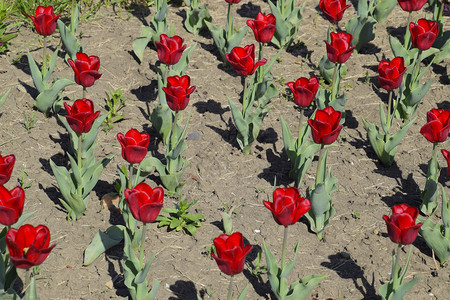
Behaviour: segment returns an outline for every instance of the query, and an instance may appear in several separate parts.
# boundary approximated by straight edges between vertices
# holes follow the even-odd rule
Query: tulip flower
[[[403,78],[403,74],[407,71],[404,65],[404,61],[403,57],[396,57],[391,61],[383,61],[385,60],[380,61],[378,68],[379,73],[378,80],[382,88],[386,89],[386,90],[390,91],[397,88],[401,85]]]
[[[43,225],[39,225],[36,227],[31,226],[33,225],[26,224],[17,229],[12,228],[8,230],[5,239],[9,251],[10,259],[16,268],[28,269],[34,266],[40,265],[44,261],[55,246],[55,244],[49,247],[50,239],[50,233],[48,228]]]
[[[100,111],[94,112],[94,105],[92,100],[86,99],[79,99],[74,102],[72,107],[65,103],[63,103],[68,115],[67,114],[66,118],[71,128],[78,134],[85,133],[89,132],[92,127],[93,123],[100,113]]]
[[[22,214],[24,205],[24,201],[25,197],[24,190],[20,187],[16,187],[9,191],[2,185],[0,185],[0,224],[8,226],[15,224],[18,220]]]
[[[241,273],[243,270],[245,259],[252,249],[252,245],[243,246],[244,240],[242,234],[238,232],[231,234],[232,235],[223,234],[218,237],[214,239],[214,245],[216,249],[217,255],[211,254],[215,260],[220,270],[224,273],[228,275],[233,275]]]
[[[311,202],[307,199],[300,196],[299,190],[295,187],[291,187],[289,188],[277,188],[273,193],[273,202],[263,201],[264,205],[271,211],[275,221],[280,225],[287,226],[294,224],[307,212],[311,209]]]
[[[302,77],[296,80],[296,82],[288,82],[286,85],[292,90],[294,98],[294,102],[301,107],[307,107],[311,104],[315,97],[319,88],[319,82],[318,77],[314,76],[309,79]]]
[[[332,32],[330,34],[331,39],[331,43],[326,42],[327,55],[330,61],[334,63],[338,63],[341,64],[346,62],[349,58],[355,46],[351,46],[351,44],[353,37],[350,33],[340,32],[336,33]]]
[[[265,15],[260,12],[259,11],[255,20],[248,20],[247,25],[254,31],[255,40],[261,43],[269,43],[272,39],[275,32],[276,24],[276,17],[272,14]]]
[[[322,110],[317,110],[314,120],[308,120],[308,123],[312,130],[312,137],[315,143],[323,145],[328,145],[333,143],[337,138],[343,126],[339,124],[342,116],[342,112],[336,111],[330,106],[329,106]]]
[[[117,138],[121,145],[122,149],[122,156],[125,160],[131,164],[139,163],[143,160],[146,155],[148,151],[148,147],[150,140],[150,136],[146,133],[140,133],[136,129],[132,128],[125,134],[125,136],[121,133],[117,133]]]
[[[346,0],[320,0],[319,5],[320,8],[326,18],[329,22],[334,23],[338,22],[342,19],[344,11],[352,5],[346,5]]]
[[[413,11],[417,11],[421,9],[425,4],[428,1],[426,0],[397,0],[402,10],[409,12]]]
[[[412,22],[409,24],[409,28],[411,36],[412,45],[420,50],[425,50],[430,49],[437,37],[439,30],[437,21],[429,21],[423,18],[418,20],[416,24]]]
[[[76,60],[68,59],[68,63],[72,68],[74,72],[75,80],[76,83],[84,87],[84,88],[92,86],[95,82],[98,79],[103,75],[98,72],[100,65],[100,59],[96,56],[89,56],[86,54],[79,51],[76,55]]]
[[[15,161],[15,156],[13,155],[8,155],[3,157],[0,153],[0,185],[4,185],[7,181],[8,182],[11,176],[14,167]]]
[[[226,58],[230,64],[231,64],[239,75],[244,76],[252,75],[256,70],[258,66],[264,65],[267,61],[265,58],[255,63],[255,47],[252,43],[252,45],[248,45],[243,48],[241,47],[234,47],[230,53],[226,54]]]
[[[447,162],[448,167],[447,168],[447,176],[450,177],[450,152],[444,149],[441,150],[441,151],[443,155]]]
[[[142,182],[132,189],[125,189],[124,194],[129,208],[133,216],[136,220],[141,221],[145,223],[151,223],[155,221],[162,208],[163,204],[164,195],[164,191],[161,187],[157,187],[153,189],[147,184]]]
[[[38,6],[35,11],[35,16],[27,14],[27,16],[31,18],[34,24],[37,33],[43,36],[48,36],[54,33],[56,29],[57,21],[61,14],[55,16],[52,6],[45,7],[41,6]]]
[[[159,59],[163,64],[168,65],[173,65],[177,63],[180,59],[183,53],[187,46],[183,44],[184,40],[178,36],[169,37],[164,34],[160,34],[160,42],[157,41],[155,42]]]
[[[419,230],[423,223],[416,224],[416,219],[420,211],[417,208],[408,206],[407,204],[401,204],[399,205],[394,205],[392,209],[392,215],[389,217],[383,214],[383,218],[385,221],[387,226],[388,234],[392,242],[399,244],[405,245],[413,243],[417,236]]]
[[[190,78],[188,75],[180,76],[182,77],[177,76],[167,77],[167,87],[163,87],[163,91],[165,92],[167,104],[171,110],[176,111],[184,110],[188,106],[190,96],[194,91],[196,87],[194,86],[190,86]]]
[[[242,0],[225,0],[226,2],[232,4],[236,4],[240,2]]]
[[[429,141],[433,143],[437,143],[444,142],[447,138],[449,134],[450,128],[450,110],[438,109],[433,109],[427,113],[427,123],[421,128],[420,133]]]

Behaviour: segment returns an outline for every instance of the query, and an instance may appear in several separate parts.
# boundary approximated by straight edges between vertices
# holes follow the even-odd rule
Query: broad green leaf
[[[394,8],[396,6],[397,2],[396,0],[380,0],[375,7],[373,14],[373,16],[377,21],[377,22],[381,23],[385,22],[387,18]]]
[[[9,88],[7,92],[2,95],[0,95],[0,108],[3,105],[7,98],[9,94],[11,89]]]
[[[28,62],[30,69],[33,81],[35,86],[37,90],[41,93],[44,91],[45,87],[45,85],[42,78],[42,74],[37,65],[35,61],[29,52],[27,52],[27,56]]]
[[[73,80],[64,78],[56,80],[50,88],[43,90],[37,97],[35,103],[35,107],[39,109],[42,113],[48,114],[53,105],[56,100],[57,95],[66,87],[75,83]]]
[[[120,243],[123,239],[123,233],[126,228],[121,225],[112,225],[104,232],[98,231],[94,237],[92,241],[86,249],[84,253],[83,265],[85,266],[89,265],[97,258],[103,253],[107,250]]]
[[[139,285],[145,282],[152,262],[155,256],[155,254],[153,254],[149,260],[145,265],[143,269],[138,273],[135,279],[135,283]]]

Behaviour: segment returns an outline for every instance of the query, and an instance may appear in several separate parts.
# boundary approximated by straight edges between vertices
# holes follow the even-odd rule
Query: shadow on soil
[[[346,253],[338,253],[333,255],[328,256],[329,262],[325,262],[321,263],[321,265],[334,271],[343,279],[350,279],[354,282],[355,287],[362,295],[362,299],[381,299],[377,294],[374,285],[374,275],[372,275],[372,281],[371,283],[367,280],[361,267]],[[358,282],[360,280],[362,284]]]

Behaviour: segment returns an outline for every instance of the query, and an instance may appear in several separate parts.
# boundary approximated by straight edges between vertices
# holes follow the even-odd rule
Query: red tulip
[[[142,182],[132,189],[126,189],[124,193],[127,201],[128,206],[133,216],[136,220],[141,221],[145,223],[151,223],[155,221],[157,217],[163,206],[164,192],[161,187],[157,187],[153,189],[147,184]]]
[[[404,65],[404,61],[403,57],[395,57],[391,62],[382,60],[379,64],[378,69],[379,73],[378,80],[382,88],[383,88],[389,91],[397,88],[401,85],[403,78],[403,74],[407,71]]]
[[[7,231],[6,238],[6,243],[9,251],[10,259],[16,268],[28,269],[34,266],[40,265],[47,257],[55,246],[55,244],[49,247],[50,239],[50,233],[48,228],[43,225],[39,225],[36,227],[31,226],[33,225],[26,224],[17,229],[12,228]]]
[[[450,177],[450,152],[444,149],[441,150],[441,151],[443,155],[447,162],[448,167],[447,168],[447,176]]]
[[[288,226],[296,223],[304,214],[310,210],[311,206],[311,202],[307,199],[301,197],[298,189],[294,187],[288,188],[277,188],[273,193],[273,202],[263,201],[264,205],[271,211],[274,219],[279,225]]]
[[[75,74],[75,79],[76,83],[85,87],[89,87],[93,85],[97,79],[98,79],[103,75],[98,72],[100,65],[100,59],[96,56],[89,56],[86,54],[79,51],[76,55],[76,60],[68,59],[68,63],[72,68]]]
[[[346,0],[320,0],[319,5],[319,6],[327,20],[332,23],[334,23],[338,22],[342,19],[344,11],[352,5],[346,5]]]
[[[241,47],[234,47],[231,52],[226,54],[226,58],[228,61],[234,68],[238,74],[243,76],[252,75],[256,70],[258,66],[264,65],[267,61],[265,58],[255,63],[255,47],[252,43],[252,45],[248,45],[243,48]]]
[[[62,15],[55,16],[52,6],[45,7],[41,6],[38,6],[35,11],[35,16],[27,14],[27,16],[31,18],[34,24],[37,33],[43,36],[48,36],[54,33],[56,29],[56,25],[58,18]]]
[[[286,85],[292,90],[294,98],[294,102],[298,105],[302,107],[306,107],[310,105],[314,99],[316,95],[319,88],[319,82],[318,77],[314,76],[309,79],[303,77],[299,78],[296,82],[288,82]]]
[[[248,245],[244,247],[243,242],[244,242],[242,234],[238,232],[236,232],[230,235],[223,234],[218,237],[214,239],[214,246],[215,246],[217,255],[213,254],[212,255],[216,262],[220,270],[224,273],[228,275],[233,275],[241,273],[243,270],[245,259],[252,249],[253,245]]]
[[[146,155],[148,151],[148,147],[150,140],[150,136],[146,133],[140,133],[136,129],[132,128],[126,133],[125,137],[122,133],[117,133],[117,138],[121,145],[122,149],[122,157],[128,162],[132,164],[135,163],[139,163],[143,160]]]
[[[272,14],[265,15],[260,12],[259,11],[255,20],[248,20],[247,25],[253,30],[256,41],[263,43],[269,43],[272,39],[275,31],[276,23],[276,17]]]
[[[392,242],[400,244],[405,245],[413,243],[417,236],[419,230],[423,223],[415,224],[419,211],[417,208],[411,207],[405,204],[398,205],[394,205],[392,209],[392,215],[389,217],[383,214],[383,218],[385,221],[387,226],[388,234]]]
[[[331,105],[322,110],[317,110],[314,120],[308,120],[308,123],[312,130],[312,137],[315,143],[324,145],[328,145],[333,143],[337,138],[343,126],[339,125],[342,115],[341,111],[335,111]]]
[[[187,46],[183,45],[184,39],[178,36],[169,37],[164,34],[160,34],[160,42],[157,41],[155,42],[157,50],[159,60],[164,64],[169,65],[173,65],[177,63],[180,59],[183,53]]]
[[[163,91],[165,92],[166,96],[166,100],[168,105],[171,110],[176,111],[184,110],[187,106],[189,102],[190,96],[194,91],[196,87],[194,86],[190,87],[190,78],[187,74],[181,77],[177,76],[167,77],[167,87],[163,87]]]
[[[15,161],[15,156],[13,155],[9,155],[2,157],[1,153],[0,156],[0,185],[4,185],[7,181],[8,182],[11,176],[14,167]]]
[[[351,46],[351,44],[353,37],[350,33],[341,32],[337,33],[332,32],[330,33],[331,39],[331,44],[326,41],[324,42],[326,43],[327,55],[330,61],[334,63],[338,63],[341,64],[346,62],[349,58],[355,46]]]
[[[413,47],[415,47],[421,50],[425,50],[430,49],[437,37],[439,30],[437,21],[429,21],[423,18],[418,20],[416,24],[412,22],[409,24],[409,28],[411,35],[411,39]]]
[[[79,99],[75,101],[72,107],[65,103],[63,103],[68,115],[67,114],[66,118],[70,126],[77,134],[86,133],[90,131],[95,120],[99,115],[101,111],[94,112],[94,105],[92,100],[82,98],[84,99]]]
[[[7,226],[15,224],[18,220],[22,214],[24,205],[24,201],[25,197],[24,190],[20,187],[16,187],[9,192],[4,186],[0,185],[0,224]]]
[[[405,11],[409,12],[413,11],[417,11],[421,9],[425,4],[428,1],[426,0],[397,0],[401,8]]]
[[[433,109],[427,113],[427,123],[421,128],[420,133],[429,141],[433,143],[437,143],[444,142],[447,138],[449,134],[450,128],[450,110],[438,109]]]
[[[235,3],[236,4],[240,2],[242,0],[225,0],[226,2],[231,4]]]

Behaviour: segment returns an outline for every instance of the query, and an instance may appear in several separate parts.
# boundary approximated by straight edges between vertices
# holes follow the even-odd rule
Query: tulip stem
[[[129,176],[128,187],[129,189],[133,188],[133,165],[131,162],[129,165]]]
[[[244,78],[243,96],[242,102],[243,104],[243,115],[244,119],[246,118],[247,114],[248,105],[249,105],[247,97],[247,86],[248,82],[247,77],[246,75]]]
[[[420,72],[421,62],[422,52],[423,51],[419,49],[419,50],[416,63],[412,80],[412,84],[415,85],[417,78]]]
[[[43,38],[43,58],[42,69],[42,73],[43,79],[46,75],[48,70],[47,69],[47,38],[45,35]]]
[[[285,266],[286,250],[287,246],[288,232],[288,226],[284,226],[284,233],[283,238],[282,251],[281,266],[281,270],[283,270]]]
[[[398,244],[395,256],[395,261],[393,271],[393,291],[395,291],[398,287],[400,283],[398,282],[399,280],[399,264],[399,258],[400,250],[402,245],[399,242]]]
[[[298,132],[297,147],[296,151],[297,150],[299,149],[303,141],[302,140],[302,125],[304,117],[304,111],[303,107],[300,106],[300,116]]]
[[[233,281],[233,279],[234,275],[231,275],[230,278],[230,280],[228,289],[227,300],[231,300],[232,298]]]
[[[167,79],[169,71],[169,65],[165,65],[163,77],[163,85],[166,86],[167,84]]]
[[[411,21],[412,12],[410,11],[408,14],[407,22],[406,25],[406,29],[404,37],[404,48],[408,50],[409,48],[410,40],[411,36],[409,28],[409,25]]]
[[[79,170],[79,173],[82,174],[82,133],[78,134],[78,140],[77,159],[77,166]],[[81,182],[77,182],[77,193],[81,198],[82,196],[82,184]]]
[[[322,162],[324,155],[324,146],[322,143],[319,154],[319,158],[317,168],[315,184],[315,187],[320,183],[324,181],[324,176],[325,172],[326,171],[321,168]]]
[[[285,1],[283,0],[279,1],[281,2],[281,5],[280,12],[283,18],[285,18]]]
[[[228,3],[227,21],[227,25],[226,23],[227,29],[227,35],[226,33],[227,40],[227,44],[230,39],[232,31],[232,27],[233,25],[231,19],[231,3]]]
[[[338,63],[335,63],[335,65],[333,75],[332,86],[331,97],[331,101],[333,101],[336,97],[335,93],[337,93],[339,89],[336,92],[336,83],[337,77]]]
[[[388,99],[387,116],[387,127],[388,131],[390,131],[392,125],[391,112],[392,101],[393,95],[393,91],[391,90],[390,89]],[[388,132],[387,132],[388,135],[390,133]],[[392,113],[394,113],[393,111]]]
[[[145,247],[145,238],[147,223],[143,222],[142,232],[140,244],[139,249],[139,261],[142,268],[143,266],[144,249]]]
[[[169,143],[169,149],[168,153],[170,153],[174,149],[177,136],[176,135],[176,131],[179,113],[180,112],[176,111],[172,126],[170,138]],[[169,174],[172,174],[178,171],[176,167],[174,170],[174,161],[168,156],[165,158],[167,159],[167,163]]]

